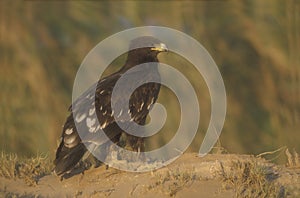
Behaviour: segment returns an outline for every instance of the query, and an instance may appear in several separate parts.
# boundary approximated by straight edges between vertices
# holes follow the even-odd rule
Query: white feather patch
[[[89,132],[94,133],[96,131],[96,127],[89,127]]]
[[[103,115],[106,115],[107,114],[107,110],[106,109],[103,113]]]
[[[151,108],[152,104],[150,104],[147,106],[147,110],[149,110]]]
[[[77,114],[75,120],[75,121],[79,123],[80,122],[84,119],[86,118],[86,114],[84,113],[82,114]]]
[[[94,114],[95,110],[95,108],[91,108],[89,111],[89,114],[90,116]]]
[[[65,134],[68,135],[72,134],[73,132],[73,128],[69,128],[65,130]]]
[[[108,122],[104,122],[101,126],[100,128],[102,129],[105,128],[108,124]]]
[[[155,103],[154,102],[154,96],[151,100],[151,104]]]
[[[119,117],[122,115],[123,111],[123,109],[121,109],[120,113],[116,116]]]
[[[88,94],[86,97],[86,98],[91,99],[95,98],[94,97],[94,95],[92,94]]]
[[[86,123],[89,128],[93,127],[94,123],[95,125],[96,119],[97,118],[92,119],[88,117],[86,120]]]
[[[144,103],[143,101],[139,109],[138,110],[139,113],[142,109],[144,105]]]
[[[131,111],[129,109],[128,111],[127,114],[128,112],[130,119],[132,116]]]

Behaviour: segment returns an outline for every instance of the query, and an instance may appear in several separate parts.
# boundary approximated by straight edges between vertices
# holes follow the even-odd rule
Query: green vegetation
[[[219,67],[224,79],[227,95],[227,117],[221,139],[222,144],[229,152],[248,153],[259,153],[278,148],[285,145],[299,151],[300,103],[299,79],[300,74],[299,47],[299,1],[286,1],[274,0],[264,1],[256,0],[234,1],[120,1],[116,2],[104,1],[99,2],[89,1],[5,1],[0,1],[0,83],[1,87],[0,98],[0,149],[9,152],[18,153],[18,155],[31,156],[38,152],[49,152],[53,157],[71,98],[72,86],[77,69],[87,53],[99,42],[112,34],[131,27],[147,25],[156,25],[167,26],[187,33],[199,41],[210,53]],[[170,53],[169,56],[162,56],[162,60],[169,60],[189,78],[197,90],[201,109],[200,130],[189,150],[198,151],[210,119],[210,102],[207,88],[201,76],[183,60]],[[177,102],[169,89],[163,89],[159,100],[167,106],[169,118],[163,130],[147,142],[150,147],[157,147],[171,139],[179,121]]]

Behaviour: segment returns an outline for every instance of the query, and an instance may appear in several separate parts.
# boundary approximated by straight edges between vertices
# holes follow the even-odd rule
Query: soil
[[[253,156],[245,155],[221,154],[210,154],[203,157],[199,157],[194,152],[181,155],[176,161],[167,166],[151,172],[139,173],[125,172],[103,166],[85,171],[84,174],[80,174],[61,181],[60,178],[54,175],[48,175],[41,178],[35,186],[28,186],[22,179],[8,179],[0,177],[0,197],[97,197],[171,197],[198,197],[231,198],[236,196],[235,188],[226,184],[222,175],[222,171],[232,171],[232,161],[246,161],[254,158]],[[260,158],[255,158],[258,162],[270,167],[276,176],[275,183],[286,189],[294,189],[292,193],[287,193],[285,189],[284,194],[293,197],[300,196],[300,169],[292,169],[272,164]]]

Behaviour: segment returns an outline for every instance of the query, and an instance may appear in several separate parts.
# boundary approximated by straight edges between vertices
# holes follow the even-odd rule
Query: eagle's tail
[[[56,154],[56,158],[54,161],[55,168],[54,169],[54,173],[57,175],[63,175],[66,173],[67,173],[71,172],[80,161],[85,153],[87,152],[87,150],[84,144],[82,143],[79,144],[74,147],[70,148],[65,147],[62,142],[59,147]]]

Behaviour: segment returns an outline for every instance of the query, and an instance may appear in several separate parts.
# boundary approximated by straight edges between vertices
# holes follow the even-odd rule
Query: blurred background
[[[0,113],[0,149],[7,152],[14,152],[20,155],[31,156],[39,152],[47,153],[53,158],[71,100],[73,83],[77,70],[87,53],[100,41],[113,34],[126,29],[138,26],[153,25],[170,27],[186,33],[200,42],[208,51],[216,62],[223,77],[227,94],[227,115],[219,144],[231,153],[258,154],[262,152],[274,150],[283,146],[300,151],[300,31],[300,2],[296,0],[281,1],[279,0],[211,1],[80,1],[11,1],[1,0],[0,5]],[[199,131],[188,151],[198,152],[209,122],[210,114],[210,101],[207,88],[202,78],[193,67],[185,67],[185,61],[173,55],[172,61],[178,69],[188,76],[197,91],[201,109],[201,117]],[[180,113],[177,100],[170,90],[164,88],[161,93],[159,99],[168,108],[168,121],[162,130],[147,142],[150,147],[157,147],[171,139],[178,126]],[[169,60],[172,55],[162,55],[161,60]]]

